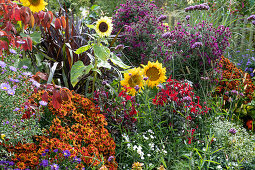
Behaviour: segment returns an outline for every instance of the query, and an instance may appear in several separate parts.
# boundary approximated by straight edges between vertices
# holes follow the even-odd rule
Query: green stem
[[[95,83],[97,75],[97,71],[94,71],[93,85],[92,88],[92,95],[93,95],[95,87]],[[94,69],[97,69],[97,59],[95,56],[95,62]]]
[[[97,76],[97,71],[95,71],[97,68],[97,57],[98,56],[94,55],[95,56],[95,60],[94,71],[94,75],[92,89],[92,97],[95,89],[95,83]],[[97,40],[97,44],[100,45],[101,39],[100,41],[100,36]]]

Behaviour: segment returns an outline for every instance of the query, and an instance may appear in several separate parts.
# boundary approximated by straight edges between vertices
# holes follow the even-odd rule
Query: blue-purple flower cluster
[[[255,77],[255,54],[254,50],[246,49],[246,50],[242,55],[240,51],[236,51],[236,52],[235,56],[229,56],[230,60],[236,63],[236,65],[240,68],[245,72],[250,74],[251,78]]]

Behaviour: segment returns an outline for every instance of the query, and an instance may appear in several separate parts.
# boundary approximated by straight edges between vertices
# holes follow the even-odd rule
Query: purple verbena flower
[[[162,33],[162,38],[166,38],[165,39],[170,37],[171,36],[171,32],[167,32],[163,34]]]
[[[114,157],[115,156],[111,156],[108,158],[108,162],[109,162],[113,161]]]
[[[190,19],[190,15],[188,15],[184,18],[188,21]]]
[[[123,50],[124,49],[124,45],[122,44],[120,44],[116,46],[115,49],[116,50]]]
[[[140,88],[139,85],[137,85],[133,88],[137,91],[139,91]]]
[[[232,128],[229,130],[229,133],[236,134],[236,129]]]
[[[238,91],[234,90],[233,90],[230,92],[236,95],[238,95]]]
[[[191,47],[192,49],[201,47],[202,46],[203,46],[202,42],[195,42]]]
[[[162,15],[156,20],[159,22],[160,22],[166,19],[168,17],[166,15]]]

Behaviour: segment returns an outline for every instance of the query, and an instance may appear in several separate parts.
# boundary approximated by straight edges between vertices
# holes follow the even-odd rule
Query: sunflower
[[[105,37],[106,35],[106,37],[110,36],[111,33],[113,28],[112,21],[110,18],[106,17],[103,17],[99,19],[96,23],[95,30],[97,34],[101,37]]]
[[[141,68],[132,68],[134,69],[130,69],[128,73],[124,73],[124,80],[121,81],[121,85],[127,88],[127,90],[130,94],[134,96],[136,93],[136,89],[138,86],[140,91],[143,86],[143,80],[141,72]]]
[[[48,3],[43,0],[20,0],[20,2],[24,5],[22,6],[26,6],[30,8],[32,12],[38,12],[42,10],[45,10],[45,7]]]
[[[147,81],[148,86],[152,87],[152,89],[155,85],[156,86],[160,83],[161,83],[165,82],[166,78],[165,73],[166,75],[166,68],[162,68],[162,63],[158,63],[158,61],[156,62],[151,62],[149,61],[147,65],[141,65],[144,67],[143,71],[143,75],[146,77],[148,77],[148,83]]]

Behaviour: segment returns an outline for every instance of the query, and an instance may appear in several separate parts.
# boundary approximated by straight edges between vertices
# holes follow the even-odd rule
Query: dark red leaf
[[[53,93],[52,100],[53,106],[55,109],[59,109],[60,108],[62,103],[61,96],[58,90],[54,90]]]
[[[44,92],[42,96],[42,100],[48,102],[48,93],[46,92]]]
[[[59,18],[56,18],[55,23],[55,27],[56,29],[60,29],[61,27],[61,22]]]

